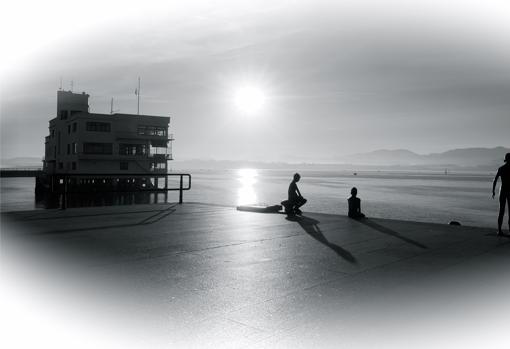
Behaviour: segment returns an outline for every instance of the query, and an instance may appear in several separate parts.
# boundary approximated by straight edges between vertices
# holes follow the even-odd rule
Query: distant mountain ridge
[[[370,152],[350,155],[340,158],[342,162],[346,163],[364,165],[403,166],[450,166],[475,167],[496,166],[503,163],[503,159],[506,153],[510,152],[510,148],[500,147],[491,148],[469,148],[455,149],[440,153],[423,154],[418,154],[405,149],[387,150],[378,150]]]
[[[443,167],[447,168],[454,167],[473,168],[494,169],[502,164],[505,154],[510,152],[510,148],[500,146],[493,148],[470,148],[454,149],[440,153],[418,154],[406,149],[389,150],[385,149],[339,157],[335,157],[333,161],[325,163],[315,162],[302,162],[298,164],[294,163],[253,161],[249,159],[243,161],[202,159],[169,161],[169,167],[176,169],[182,168],[191,169],[222,169],[247,167],[260,168],[315,168],[349,168],[363,166],[368,168],[391,167],[429,167],[434,168]],[[42,167],[42,158],[36,157],[20,157],[9,159],[2,159],[0,164],[2,168],[29,167]]]

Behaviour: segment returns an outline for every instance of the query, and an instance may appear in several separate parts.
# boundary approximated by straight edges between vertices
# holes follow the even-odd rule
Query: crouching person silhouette
[[[358,188],[354,187],[351,190],[351,196],[348,200],[348,217],[355,219],[358,219],[366,217],[365,216],[361,211],[360,205],[361,201],[357,196],[357,189]]]
[[[301,194],[297,186],[297,181],[298,183],[301,177],[298,173],[295,173],[292,181],[289,186],[288,191],[288,200],[282,202],[282,204],[285,208],[285,212],[290,216],[298,214],[298,215],[302,214],[300,207],[304,205],[307,201]]]

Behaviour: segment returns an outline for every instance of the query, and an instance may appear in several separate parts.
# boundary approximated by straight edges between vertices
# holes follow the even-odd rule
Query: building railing
[[[117,180],[124,179],[129,181],[127,183],[136,184],[136,179],[164,178],[165,182],[165,188],[160,188],[157,186],[153,188],[141,187],[134,185],[119,190],[119,187],[112,186],[105,188],[102,186],[100,192],[156,192],[179,191],[179,204],[183,203],[183,192],[191,189],[191,175],[187,173],[166,173],[162,174],[158,173],[109,173],[107,174],[95,173],[79,174],[57,174],[51,175],[51,191],[63,194],[62,197],[61,209],[67,209],[67,195],[74,193],[78,193],[81,191],[73,191],[73,185],[77,185],[73,181],[73,179],[88,179],[93,182],[97,179],[99,185],[107,179],[112,180]],[[168,177],[179,177],[179,187],[168,188]],[[184,185],[184,176],[188,179],[186,187]]]
[[[171,159],[171,154],[167,153],[151,153],[153,154],[148,154],[148,158],[152,158],[156,160],[167,160]]]
[[[111,160],[113,159],[123,161],[123,160],[138,159],[138,160],[143,159],[152,159],[171,160],[173,155],[169,152],[161,154],[151,153],[146,153],[124,154],[113,153],[109,154],[94,154],[79,152],[71,155],[75,155],[82,159],[106,159]]]
[[[122,131],[118,132],[114,132],[117,140],[122,139],[126,139],[139,140],[143,139],[154,140],[165,140],[165,139],[169,141],[173,140],[173,134],[155,135],[157,134],[141,134],[135,131]]]

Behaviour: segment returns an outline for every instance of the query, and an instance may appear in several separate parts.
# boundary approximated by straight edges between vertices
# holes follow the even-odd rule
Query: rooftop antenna
[[[120,110],[114,110],[114,99],[112,96],[111,101],[111,105],[110,114],[114,114],[116,112]]]
[[[73,92],[74,82],[72,79],[70,82],[70,91]]]
[[[140,113],[140,77],[138,77],[138,86],[136,90],[135,88],[135,93],[137,96],[137,115],[141,114]]]
[[[59,91],[62,91],[63,79],[61,76],[60,79]]]

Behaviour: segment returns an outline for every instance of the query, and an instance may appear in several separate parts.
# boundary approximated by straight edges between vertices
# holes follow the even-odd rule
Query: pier
[[[494,229],[380,219],[352,220],[345,216],[305,212],[302,217],[288,219],[285,215],[240,212],[231,207],[191,203],[14,212],[2,213],[2,241],[4,250],[30,255],[28,267],[52,273],[51,262],[80,277],[86,274],[97,282],[91,290],[114,289],[118,303],[125,296],[131,300],[122,306],[124,316],[140,319],[140,332],[111,330],[114,335],[131,343],[130,336],[146,335],[163,347],[270,348],[346,347],[353,348],[437,347],[445,343],[450,347],[474,347],[478,344],[508,339],[506,328],[509,318],[506,298],[509,290],[510,239],[494,237]],[[77,293],[72,296],[79,310],[85,299],[91,300],[92,293]],[[35,283],[30,290],[36,294],[39,287]],[[101,304],[97,293],[94,300]],[[94,333],[86,332],[87,339]]]
[[[35,177],[39,176],[43,174],[43,172],[41,168],[4,168],[0,169],[0,177],[3,178],[28,177]]]

